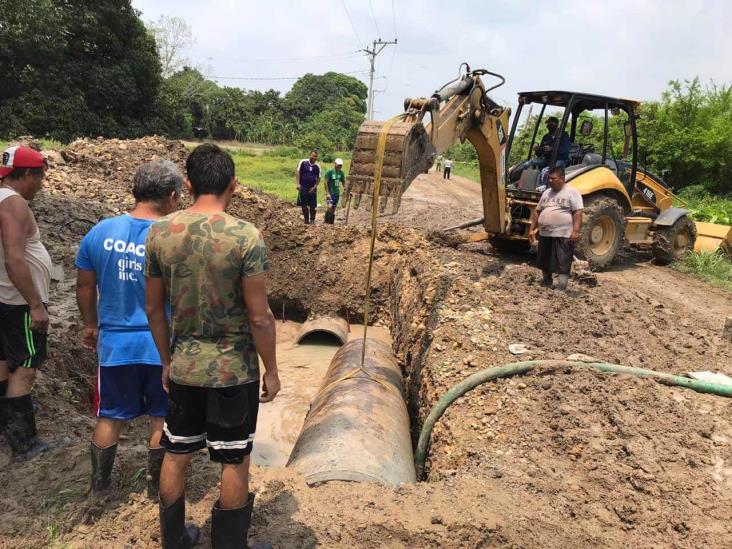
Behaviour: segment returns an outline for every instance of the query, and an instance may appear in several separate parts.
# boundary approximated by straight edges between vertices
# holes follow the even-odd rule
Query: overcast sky
[[[283,78],[333,71],[350,73],[367,83],[368,59],[357,52],[380,36],[384,41],[398,37],[397,46],[387,46],[377,59],[376,100],[375,119],[387,118],[400,112],[404,97],[426,96],[455,76],[461,61],[505,75],[507,84],[491,94],[498,102],[514,106],[516,92],[525,90],[566,89],[628,97],[641,100],[658,98],[669,80],[699,77],[704,81],[732,82],[732,2],[725,0],[689,1],[661,0],[563,0],[541,3],[512,0],[336,0],[132,0],[146,22],[163,14],[186,19],[197,41],[187,54],[192,63],[223,85],[262,90],[273,88],[286,93],[294,81]]]

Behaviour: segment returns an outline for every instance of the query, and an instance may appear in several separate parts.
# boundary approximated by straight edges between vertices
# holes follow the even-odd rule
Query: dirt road
[[[463,177],[455,176],[445,181],[440,173],[432,172],[418,176],[403,195],[399,213],[395,215],[388,213],[380,215],[379,223],[395,223],[401,226],[431,230],[437,230],[482,216],[480,185]],[[369,221],[369,212],[364,202],[360,209],[350,213],[349,222],[357,224]],[[337,217],[342,221],[346,216],[342,209]],[[391,205],[388,205],[387,212],[391,212]]]

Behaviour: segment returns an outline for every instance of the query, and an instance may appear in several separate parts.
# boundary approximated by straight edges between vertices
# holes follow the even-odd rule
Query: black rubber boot
[[[200,532],[199,528],[192,524],[185,525],[185,494],[182,494],[175,502],[166,507],[159,500],[159,510],[162,545],[163,549],[189,549],[198,544],[200,537]]]
[[[542,271],[543,275],[542,277],[541,286],[547,287],[551,288],[553,284],[553,277],[551,272],[549,271]]]
[[[149,448],[148,453],[147,476],[147,494],[150,499],[158,499],[159,492],[160,472],[165,453],[165,448]]]
[[[250,549],[248,543],[248,533],[251,522],[255,494],[249,493],[246,507],[234,509],[220,509],[217,502],[212,511],[212,524],[211,529],[212,549]],[[269,543],[254,544],[251,549],[272,549],[273,546]]]
[[[31,395],[27,394],[19,397],[4,398],[5,417],[4,434],[16,461],[22,461],[31,459],[41,453],[50,449],[49,445],[39,438],[38,439]]]
[[[91,450],[91,462],[92,466],[91,483],[91,490],[93,494],[100,494],[108,490],[111,484],[111,475],[118,444],[116,443],[106,448],[99,448],[93,441],[90,446]]]
[[[6,418],[7,414],[6,409],[7,406],[5,400],[7,389],[8,383],[7,379],[0,382],[0,441],[4,437],[3,433],[5,428],[6,422]]]

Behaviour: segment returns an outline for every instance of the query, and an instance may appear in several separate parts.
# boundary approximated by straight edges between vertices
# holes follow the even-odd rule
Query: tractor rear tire
[[[695,223],[688,216],[684,215],[677,220],[674,224],[669,227],[658,227],[654,230],[652,249],[654,259],[658,264],[667,265],[675,261],[682,260],[694,247],[697,235]]]
[[[592,269],[601,270],[609,266],[615,258],[623,242],[627,222],[621,205],[614,199],[605,195],[589,196],[585,201],[583,215],[583,223],[581,228],[579,241],[576,246],[575,253],[579,258],[587,261]]]
[[[492,237],[489,241],[494,250],[503,253],[516,254],[525,252],[530,249],[531,246],[529,240],[508,239],[496,237]]]

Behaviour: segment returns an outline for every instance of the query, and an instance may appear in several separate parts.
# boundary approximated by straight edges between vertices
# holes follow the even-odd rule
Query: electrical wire
[[[245,63],[283,63],[299,61],[333,59],[345,59],[359,57],[362,55],[358,52],[354,51],[335,54],[298,57],[284,58],[245,58],[223,57],[208,57],[205,59],[211,61],[216,60],[231,61]]]
[[[377,21],[373,7],[372,0],[369,0],[369,6],[372,17],[373,20],[377,31],[377,35],[380,39],[381,38],[381,34]]]
[[[225,76],[205,75],[205,78],[220,80],[235,80],[254,81],[287,80],[299,80],[303,75],[291,77],[249,77]],[[361,70],[361,71],[338,72],[339,74],[354,75],[359,74],[364,75],[368,73],[368,71]]]
[[[364,47],[362,41],[354,23],[349,12],[345,3],[345,0],[341,0],[341,3],[343,7],[349,21],[359,44],[362,48]]]

